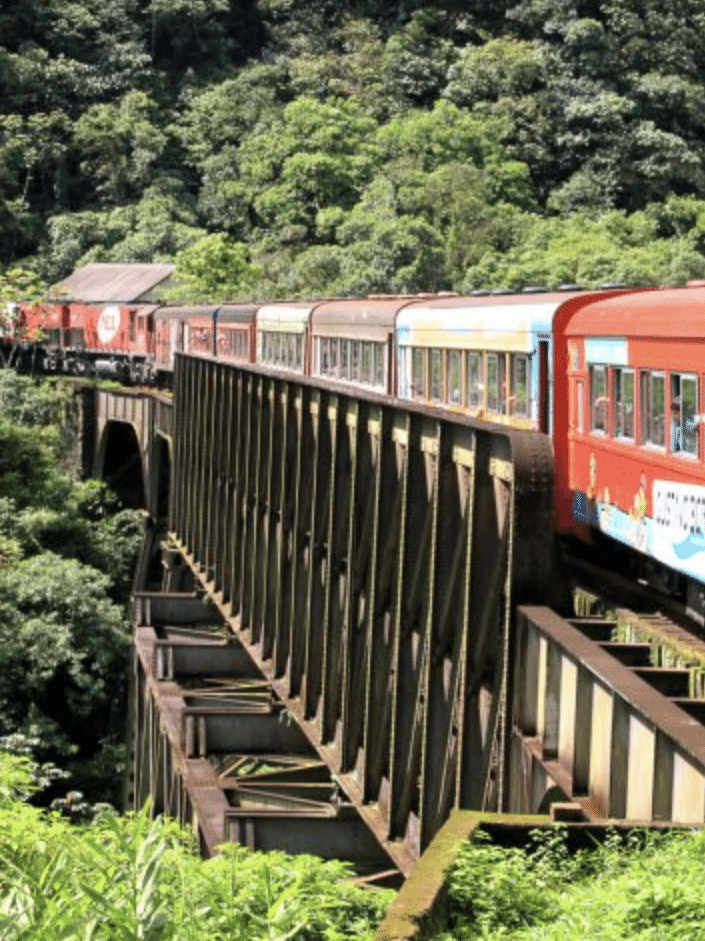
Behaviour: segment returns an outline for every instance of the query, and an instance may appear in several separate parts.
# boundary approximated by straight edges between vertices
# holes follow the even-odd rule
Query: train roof
[[[212,316],[218,308],[218,305],[200,305],[194,306],[179,305],[159,307],[155,313],[156,319],[185,319]]]
[[[393,331],[397,315],[400,309],[419,298],[416,296],[380,296],[361,299],[337,299],[322,303],[316,306],[311,315],[311,334],[331,337],[343,336],[351,338],[384,339]]]
[[[421,346],[466,347],[470,345],[480,349],[503,349],[530,350],[533,346],[531,339],[535,334],[551,334],[554,311],[570,297],[575,297],[577,292],[541,292],[523,294],[452,297],[418,300],[401,310],[397,319],[397,338],[401,345]]]
[[[306,330],[311,312],[322,301],[303,301],[301,302],[280,302],[265,304],[259,307],[257,317],[257,331],[303,334]]]
[[[705,338],[705,286],[663,289],[626,294],[611,298],[597,299],[576,311],[564,330],[568,336],[609,336],[672,339]]]
[[[218,322],[250,323],[254,320],[256,314],[259,309],[259,305],[250,303],[248,304],[227,303],[218,306]]]
[[[93,263],[78,269],[58,284],[53,286],[50,292],[50,298],[58,302],[91,303],[113,303],[130,304],[141,300],[149,302],[155,300],[155,296],[169,284],[174,271],[174,264],[133,264]]]

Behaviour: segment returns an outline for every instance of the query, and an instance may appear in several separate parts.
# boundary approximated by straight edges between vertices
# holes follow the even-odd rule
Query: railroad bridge
[[[251,846],[351,859],[369,881],[393,883],[408,872],[455,807],[531,814],[561,807],[567,816],[702,823],[705,818],[704,652],[692,641],[666,655],[658,626],[633,618],[571,617],[552,535],[552,451],[542,436],[281,373],[179,355],[172,396],[115,391],[85,391],[87,453],[94,473],[111,481],[129,504],[146,507],[146,536],[133,596],[134,659],[131,702],[132,758],[129,799],[138,805],[146,799],[195,828],[205,854],[227,839]]]

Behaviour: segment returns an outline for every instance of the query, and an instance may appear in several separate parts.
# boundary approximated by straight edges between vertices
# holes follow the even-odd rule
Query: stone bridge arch
[[[95,419],[96,441],[92,472],[94,476],[104,480],[119,494],[125,506],[152,511],[153,496],[152,475],[151,409],[149,399],[137,394],[112,390],[99,390],[97,394]]]
[[[146,457],[140,444],[138,436],[139,429],[131,422],[113,420],[106,422],[100,439],[97,457],[96,475],[105,481],[118,495],[123,505],[132,509],[146,509],[148,505],[146,483],[147,477],[145,473]]]

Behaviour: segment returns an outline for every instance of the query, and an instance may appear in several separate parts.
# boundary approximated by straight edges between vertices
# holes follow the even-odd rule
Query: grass
[[[468,844],[449,875],[450,920],[448,929],[435,934],[434,941],[496,941],[676,941],[698,941],[705,938],[705,893],[702,886],[705,867],[705,835],[702,831],[672,832],[665,834],[635,831],[625,842],[615,834],[603,844],[571,854],[568,850],[564,831],[558,827],[536,832],[529,850],[498,847],[481,838]]]

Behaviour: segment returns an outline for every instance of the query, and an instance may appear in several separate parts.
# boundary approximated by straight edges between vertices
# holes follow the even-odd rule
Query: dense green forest
[[[89,261],[139,262],[177,260],[184,284],[205,298],[348,294],[579,282],[679,283],[705,274],[705,13],[701,0],[444,0],[340,3],[320,0],[4,0],[0,17],[0,264],[29,266],[50,283]]]
[[[41,381],[0,368],[0,747],[34,757],[47,784],[54,780],[54,789],[46,792],[47,800],[78,789],[91,801],[109,800],[120,806],[123,797],[126,730],[126,694],[130,641],[127,601],[142,535],[142,514],[119,507],[117,500],[101,482],[76,480],[74,387],[69,383]]]

